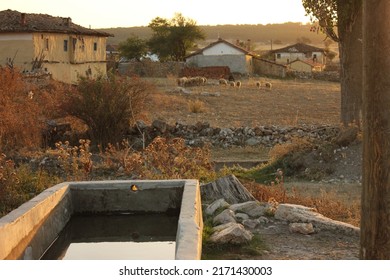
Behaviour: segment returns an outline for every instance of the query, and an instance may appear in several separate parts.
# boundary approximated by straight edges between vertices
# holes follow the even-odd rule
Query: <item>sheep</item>
[[[33,91],[30,90],[28,93],[28,99],[33,99],[34,95]]]
[[[229,83],[231,87],[235,87],[235,85],[236,85],[234,81],[230,81]]]
[[[260,81],[256,81],[256,86],[259,90],[261,87],[261,82]]]
[[[186,77],[180,77],[182,78],[178,78],[177,81],[178,86],[184,87],[187,82],[188,78]]]
[[[221,78],[219,81],[219,84],[222,85],[228,85],[228,81],[225,79]]]
[[[241,81],[237,81],[235,85],[238,89],[240,89],[242,84]]]
[[[272,89],[272,84],[270,82],[266,82],[265,85],[266,88],[268,89]]]

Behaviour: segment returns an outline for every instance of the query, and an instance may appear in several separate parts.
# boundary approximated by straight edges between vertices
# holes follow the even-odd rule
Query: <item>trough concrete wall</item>
[[[36,197],[0,219],[0,259],[39,259],[45,251],[56,238],[70,219],[73,213],[86,212],[107,212],[128,211],[151,212],[165,212],[171,209],[180,209],[176,242],[176,259],[201,259],[202,234],[203,226],[199,184],[197,180],[174,180],[156,181],[134,180],[132,181],[120,181],[82,182],[62,183],[46,190]]]
[[[64,183],[55,186],[46,190],[7,215],[0,219],[0,259],[39,259],[40,257],[58,235],[69,220],[73,211],[68,184]]]

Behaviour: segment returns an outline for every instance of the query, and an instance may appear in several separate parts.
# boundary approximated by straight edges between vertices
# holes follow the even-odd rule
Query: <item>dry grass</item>
[[[192,113],[204,113],[206,111],[206,107],[204,102],[198,99],[196,100],[190,100],[188,104],[189,111]]]
[[[276,201],[279,203],[289,203],[302,205],[314,208],[323,215],[332,219],[345,222],[356,226],[360,226],[360,192],[358,186],[354,186],[353,192],[350,185],[349,188],[348,196],[343,195],[333,187],[327,186],[315,187],[312,185],[311,187],[314,192],[307,189],[297,184],[286,186],[283,183],[271,186],[267,186],[251,182],[246,182],[245,185],[248,190],[260,201]],[[337,187],[341,190],[340,186]]]
[[[172,100],[164,103],[167,107],[160,106],[155,110],[151,110],[151,119],[159,118],[171,123],[179,121],[189,124],[193,124],[199,121],[208,122],[214,127],[250,126],[267,125],[277,125],[286,126],[304,124],[321,124],[338,125],[340,117],[340,85],[336,83],[310,80],[306,81],[282,80],[259,78],[263,83],[267,81],[272,82],[272,89],[268,90],[264,88],[257,89],[254,79],[243,79],[241,89],[218,85],[216,80],[209,80],[206,86],[186,88],[192,93],[186,94],[171,91],[178,86],[173,83],[173,79],[156,79],[148,78],[148,80],[155,83],[160,91],[153,98],[158,99]],[[187,104],[196,100],[202,101],[209,109],[201,114],[189,115]],[[201,93],[219,93],[220,96],[207,95]]]

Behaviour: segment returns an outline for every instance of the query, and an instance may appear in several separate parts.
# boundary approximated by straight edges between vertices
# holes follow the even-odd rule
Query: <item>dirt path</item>
[[[290,233],[286,223],[276,222],[272,222],[257,230],[255,232],[261,235],[268,249],[259,259],[278,260],[288,259],[293,260],[356,260],[359,256],[359,238],[356,236],[350,236],[338,234],[327,231],[322,231],[309,235],[305,235],[297,233]]]

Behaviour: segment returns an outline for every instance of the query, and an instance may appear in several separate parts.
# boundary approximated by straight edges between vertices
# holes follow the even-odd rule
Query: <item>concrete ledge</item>
[[[164,212],[170,209],[180,209],[176,242],[176,259],[201,259],[202,234],[203,224],[199,182],[195,180],[132,180],[130,181],[112,181],[70,182],[60,184],[46,190],[36,197],[0,219],[0,259],[39,259],[45,251],[56,238],[74,213],[85,212],[115,212],[128,211],[151,212]]]

